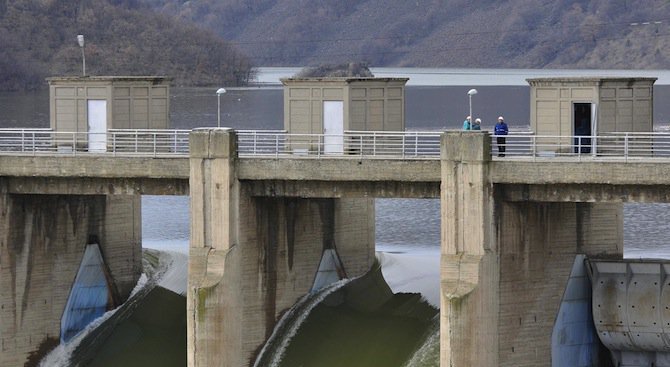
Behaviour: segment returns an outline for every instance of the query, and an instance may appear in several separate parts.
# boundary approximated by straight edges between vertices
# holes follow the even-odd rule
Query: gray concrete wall
[[[551,335],[561,300],[576,254],[621,257],[623,250],[623,219],[621,202],[607,203],[584,203],[589,194],[573,195],[574,191],[554,193],[554,197],[561,196],[560,202],[542,202],[551,196],[533,195],[533,185],[497,184],[496,179],[501,172],[497,162],[491,162],[487,134],[472,132],[448,132],[443,138],[441,206],[442,227],[441,286],[441,366],[551,366]],[[512,173],[521,180],[539,179],[543,171],[530,170]],[[579,181],[582,176],[569,176],[561,179]]]
[[[499,265],[497,261],[497,252],[492,229],[493,203],[489,178],[489,165],[491,160],[489,134],[481,132],[447,132],[442,139],[441,232],[441,301],[440,366],[498,366],[498,319]]]
[[[0,306],[0,365],[5,366],[33,365],[51,348],[59,343],[60,321],[87,242],[95,237],[100,243],[102,253],[111,275],[114,295],[119,302],[125,300],[139,278],[141,271],[141,239],[139,198],[133,197],[108,198],[104,196],[16,195],[0,191]]]
[[[279,316],[311,289],[323,249],[330,245],[337,248],[349,277],[360,275],[370,268],[374,259],[374,213],[372,199],[318,199],[253,196],[247,184],[237,180],[237,160],[234,147],[234,132],[226,130],[196,131],[191,136],[191,170],[192,227],[189,266],[188,312],[193,315],[188,324],[189,366],[248,366],[272,331]]]
[[[589,257],[606,255],[613,258],[621,258],[623,251],[623,218],[622,204],[583,203],[516,202],[501,201],[497,203],[496,228],[499,250],[500,285],[498,346],[500,366],[551,366],[551,335],[571,269],[576,254],[585,254]]]

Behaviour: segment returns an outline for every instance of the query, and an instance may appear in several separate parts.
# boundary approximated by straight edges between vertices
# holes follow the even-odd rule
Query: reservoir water
[[[670,104],[664,103],[670,96],[670,71],[559,71],[436,69],[372,69],[376,76],[410,77],[406,92],[406,127],[410,130],[437,130],[459,127],[468,111],[467,91],[474,86],[480,91],[473,99],[473,114],[483,119],[483,129],[491,129],[497,115],[504,115],[511,129],[528,129],[529,103],[529,88],[522,83],[526,78],[540,76],[596,75],[657,76],[660,81],[654,90],[655,98],[654,116],[656,130],[667,130],[670,119]],[[430,304],[437,306],[439,290],[439,200],[384,199],[376,201],[376,249],[381,252],[382,273],[394,292],[420,292]],[[386,348],[404,352],[393,360],[406,366],[436,366],[439,335],[435,320],[430,320],[428,311],[414,318],[413,323],[396,322],[413,341],[384,339],[392,330],[366,334],[366,330],[383,326],[383,322],[369,318],[365,330],[355,327],[362,322],[359,313],[316,307],[311,316],[290,340],[285,363],[306,363],[312,366],[328,366],[322,359],[301,360],[301,355],[312,348],[306,343],[327,326],[343,334],[332,338],[341,341],[348,338],[359,344],[368,339],[368,350],[363,345],[358,354],[354,353],[361,366],[375,366],[366,362],[370,357],[366,351]],[[231,88],[221,97],[222,125],[238,129],[282,129],[283,105],[282,88],[268,85],[277,82],[277,78],[291,75],[296,70],[289,68],[265,68],[260,71],[259,80],[264,87]],[[145,196],[142,200],[142,219],[143,247],[187,254],[189,232],[189,206],[187,197],[159,196]],[[670,258],[670,205],[660,204],[626,204],[624,208],[624,231],[625,253],[627,257],[655,257]],[[171,127],[182,129],[217,125],[217,99],[214,88],[172,88],[170,103]],[[28,93],[0,93],[0,128],[32,127],[49,127],[48,90]],[[330,360],[341,354],[341,350],[323,348],[321,354]],[[328,320],[342,320],[336,325]],[[361,336],[354,340],[351,335]]]

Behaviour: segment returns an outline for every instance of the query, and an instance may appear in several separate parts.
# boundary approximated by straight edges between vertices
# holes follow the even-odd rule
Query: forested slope
[[[237,85],[245,83],[251,69],[248,59],[214,33],[158,14],[153,10],[135,1],[80,0],[76,1],[44,0],[0,0],[0,90],[34,89],[46,86],[45,76],[81,75],[81,52],[76,40],[77,34],[84,34],[86,39],[86,66],[88,75],[163,75],[173,77],[177,85]]]
[[[372,66],[477,67],[525,68],[625,68],[644,69],[670,68],[670,2],[666,0],[406,0],[399,1],[367,0],[312,1],[296,0],[138,0],[164,13],[214,31],[237,44],[258,65],[287,65],[296,66],[353,61],[366,61]]]

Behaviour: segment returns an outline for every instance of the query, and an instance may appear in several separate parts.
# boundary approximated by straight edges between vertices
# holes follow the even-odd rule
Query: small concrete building
[[[99,76],[73,77],[55,77],[47,78],[50,91],[50,128],[57,132],[73,132],[88,133],[88,148],[93,151],[106,151],[107,131],[111,129],[167,129],[169,120],[169,78],[157,76]]]
[[[293,134],[324,134],[324,149],[328,152],[342,152],[344,148],[343,135],[345,131],[403,131],[405,127],[404,88],[408,78],[331,77],[320,77],[316,78],[296,78],[280,79],[284,86],[284,129]]]
[[[530,122],[532,130],[539,135],[560,135],[564,136],[583,135],[587,136],[613,132],[653,132],[653,85],[657,78],[591,77],[573,77],[571,78],[542,78],[526,79],[530,86]]]

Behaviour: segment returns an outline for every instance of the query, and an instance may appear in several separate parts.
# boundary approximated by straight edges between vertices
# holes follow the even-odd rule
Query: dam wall
[[[141,242],[140,200],[138,196],[70,195],[15,194],[7,192],[5,184],[0,193],[0,366],[34,366],[46,352],[60,343],[61,319],[87,243],[98,243],[108,270],[112,298],[116,304],[126,300],[141,274]]]
[[[496,235],[499,252],[499,319],[498,342],[499,366],[549,366],[552,362],[552,343],[551,336],[575,257],[578,253],[590,257],[623,258],[623,221],[622,204],[607,203],[529,202],[500,202],[496,222]]]
[[[548,186],[536,164],[524,162],[516,166],[509,165],[518,182],[498,181],[506,170],[502,163],[491,161],[489,137],[486,133],[447,132],[443,137],[442,158],[441,214],[442,221],[441,296],[441,366],[528,366],[551,365],[551,335],[576,254],[620,259],[623,254],[623,218],[621,198],[612,196],[617,187],[587,186],[590,190],[578,189],[576,184],[572,190],[561,191]],[[588,202],[605,195],[610,192],[610,202]],[[579,176],[555,176],[574,182],[584,179]],[[536,194],[532,179],[544,185]],[[519,170],[525,165],[528,171]]]
[[[189,267],[188,313],[194,317],[188,319],[188,361],[190,366],[250,366],[282,314],[312,289],[325,250],[337,250],[342,266],[336,270],[341,276],[356,277],[370,269],[374,261],[374,201],[368,198],[339,198],[275,195],[254,195],[254,185],[237,177],[237,157],[234,131],[219,129],[207,131],[198,131],[191,134],[191,236]]]

